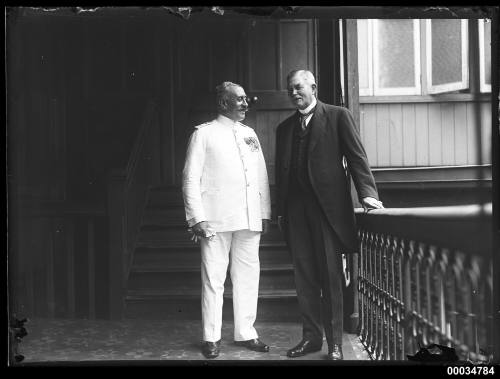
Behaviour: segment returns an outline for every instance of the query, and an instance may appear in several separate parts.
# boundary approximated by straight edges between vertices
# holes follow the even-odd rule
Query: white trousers
[[[201,250],[202,262],[201,266],[202,286],[202,317],[203,341],[215,342],[221,339],[224,284],[229,263],[231,280],[233,288],[234,340],[241,341],[258,338],[257,333],[253,325],[256,318],[260,270],[259,255],[260,233],[244,229],[230,232],[218,232],[212,241],[204,238],[201,239]]]

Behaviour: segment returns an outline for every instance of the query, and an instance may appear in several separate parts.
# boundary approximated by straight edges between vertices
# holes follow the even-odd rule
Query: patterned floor
[[[200,339],[201,323],[197,321],[174,321],[126,320],[122,321],[54,320],[37,319],[28,321],[25,325],[28,335],[22,339],[18,350],[25,358],[21,364],[38,364],[58,362],[68,362],[141,361],[193,361],[205,360],[200,351]],[[256,328],[262,341],[270,345],[270,353],[257,353],[233,344],[233,323],[225,320],[222,331],[221,354],[215,361],[257,360],[296,361],[300,360],[315,361],[324,361],[327,349],[326,341],[323,346],[323,351],[293,359],[286,357],[286,351],[300,341],[302,327],[296,323],[276,323],[266,322],[256,323]],[[344,334],[343,339],[344,360],[349,361],[366,361],[370,359],[356,335]]]

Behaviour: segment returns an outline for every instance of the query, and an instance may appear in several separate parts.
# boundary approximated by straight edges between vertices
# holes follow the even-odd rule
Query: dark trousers
[[[290,194],[287,202],[286,229],[287,240],[293,259],[296,288],[303,324],[303,338],[322,342],[324,329],[328,345],[342,344],[343,322],[343,286],[341,244],[336,234],[328,223],[314,196],[309,195],[303,194]]]

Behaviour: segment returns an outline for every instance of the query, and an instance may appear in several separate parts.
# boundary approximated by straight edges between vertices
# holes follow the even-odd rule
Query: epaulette
[[[213,122],[211,121],[207,122],[206,122],[202,124],[198,125],[194,127],[196,129],[200,129],[211,124]]]

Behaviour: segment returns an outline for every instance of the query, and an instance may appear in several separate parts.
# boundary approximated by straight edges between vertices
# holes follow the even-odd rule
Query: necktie
[[[309,116],[315,111],[315,107],[308,112],[309,113],[303,114],[301,112],[300,117],[300,122],[302,130],[305,130],[307,127],[306,121]]]

